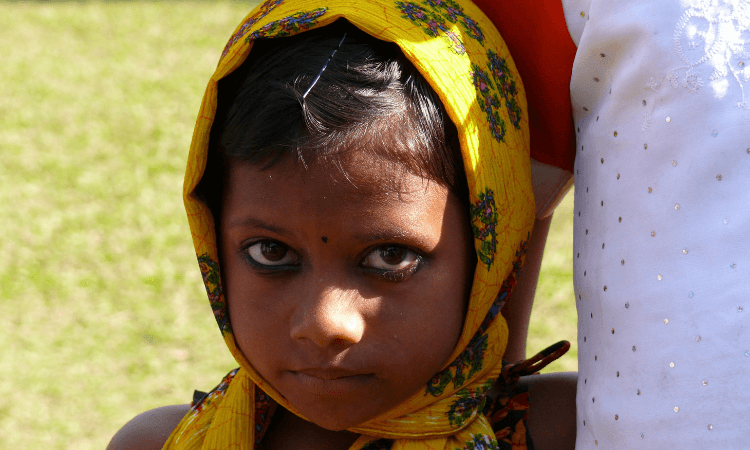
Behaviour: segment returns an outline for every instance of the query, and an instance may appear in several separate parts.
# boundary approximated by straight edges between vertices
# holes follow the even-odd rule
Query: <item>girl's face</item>
[[[221,262],[232,327],[237,344],[254,368],[308,419],[325,429],[340,430],[355,426],[389,410],[420,390],[448,361],[461,332],[473,271],[473,242],[468,220],[459,200],[444,187],[413,175],[361,159],[345,164],[350,181],[315,163],[306,170],[286,159],[266,170],[235,160],[228,169],[220,219]]]

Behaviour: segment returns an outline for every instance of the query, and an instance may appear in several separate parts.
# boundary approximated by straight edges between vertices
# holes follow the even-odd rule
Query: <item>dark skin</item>
[[[339,432],[377,416],[416,393],[446,363],[462,329],[466,295],[471,282],[472,239],[461,203],[447,188],[411,175],[400,175],[399,196],[387,182],[397,175],[364,160],[346,167],[358,188],[314,165],[306,171],[289,164],[281,164],[265,171],[244,164],[231,165],[220,224],[222,265],[232,321],[238,345],[260,373],[300,410],[308,422],[282,410],[262,444],[265,449],[308,448],[347,449],[358,436]],[[529,426],[538,449],[573,448],[575,433],[575,377],[556,374],[528,379],[532,394]],[[131,420],[113,439],[108,449],[160,448],[188,408],[185,404],[151,410]],[[543,247],[549,222],[535,226],[530,253],[516,292],[533,292]],[[427,309],[437,312],[430,317],[422,312]],[[423,363],[414,367],[415,357]]]
[[[346,430],[386,412],[423,390],[423,386],[446,364],[462,331],[464,312],[473,274],[472,236],[461,201],[444,186],[361,158],[346,163],[346,178],[316,163],[308,164],[308,169],[288,160],[262,171],[256,166],[240,163],[230,165],[221,216],[222,264],[232,324],[238,346],[260,374],[317,427],[276,427],[284,437],[275,448],[298,448],[292,437],[300,429],[299,441],[313,446],[317,437],[330,448],[338,430]],[[351,441],[341,443],[347,449],[357,436],[344,434]],[[290,424],[299,418],[290,414],[283,416]]]

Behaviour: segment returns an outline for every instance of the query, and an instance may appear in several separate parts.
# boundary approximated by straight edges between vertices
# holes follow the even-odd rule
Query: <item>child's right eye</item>
[[[255,264],[263,266],[285,266],[296,265],[298,261],[298,257],[283,244],[277,241],[271,240],[262,240],[250,245],[246,250],[248,256]]]

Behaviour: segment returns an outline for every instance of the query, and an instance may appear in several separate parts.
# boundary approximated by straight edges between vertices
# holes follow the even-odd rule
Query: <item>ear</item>
[[[550,216],[572,186],[574,181],[573,174],[563,169],[547,164],[542,163],[532,158],[531,161],[532,183],[536,206],[536,219],[543,219]]]

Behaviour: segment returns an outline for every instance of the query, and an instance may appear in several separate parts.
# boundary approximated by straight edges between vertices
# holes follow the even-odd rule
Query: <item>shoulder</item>
[[[150,410],[140,414],[129,421],[117,432],[108,445],[107,450],[161,450],[164,444],[182,419],[189,410],[189,404],[166,406]]]
[[[519,383],[528,385],[529,395],[528,431],[533,438],[535,449],[571,449],[575,448],[576,430],[576,402],[577,372],[560,372],[522,377]]]

